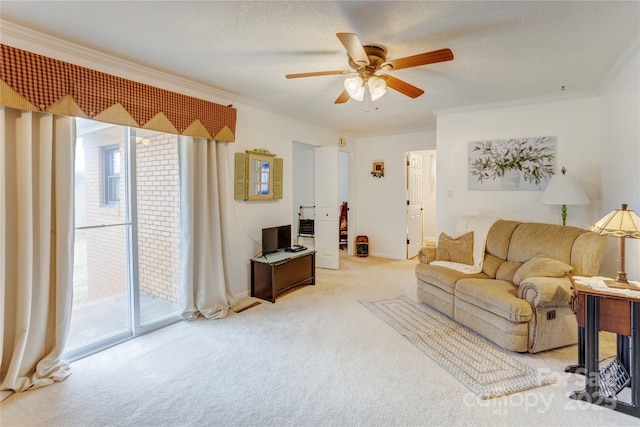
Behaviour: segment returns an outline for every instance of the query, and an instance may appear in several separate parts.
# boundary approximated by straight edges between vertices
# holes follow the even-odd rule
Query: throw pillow
[[[443,232],[439,235],[438,245],[436,249],[436,261],[447,261],[470,265],[473,265],[473,230],[456,238],[454,238]]]
[[[573,267],[563,262],[542,254],[535,256],[523,264],[514,274],[513,281],[518,286],[525,280],[531,277],[563,277],[570,273],[573,269]]]

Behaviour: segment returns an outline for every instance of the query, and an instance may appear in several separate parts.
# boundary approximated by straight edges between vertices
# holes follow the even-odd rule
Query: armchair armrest
[[[419,262],[424,264],[428,264],[436,259],[436,246],[424,246],[419,250],[418,254],[418,258]]]
[[[520,284],[518,291],[518,297],[529,302],[534,306],[538,307],[561,306],[569,305],[571,303],[572,289],[571,282],[569,277],[554,278],[548,277],[529,277]]]

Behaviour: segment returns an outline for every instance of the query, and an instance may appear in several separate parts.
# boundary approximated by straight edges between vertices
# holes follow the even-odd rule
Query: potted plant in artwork
[[[539,138],[529,138],[495,141],[475,142],[470,149],[470,156],[473,152],[473,159],[469,158],[469,172],[480,183],[488,179],[495,180],[499,178],[501,182],[501,189],[518,189],[521,178],[525,181],[540,187],[542,183],[548,181],[554,173],[553,165],[555,156],[553,141],[547,140],[549,136]]]

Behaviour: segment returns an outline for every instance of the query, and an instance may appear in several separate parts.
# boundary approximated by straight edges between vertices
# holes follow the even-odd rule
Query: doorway
[[[422,151],[411,151],[406,154],[406,189],[407,193],[406,220],[406,258],[410,259],[416,256],[420,248],[427,242],[436,241],[436,222],[435,212],[436,192],[436,168],[436,150],[424,150]]]

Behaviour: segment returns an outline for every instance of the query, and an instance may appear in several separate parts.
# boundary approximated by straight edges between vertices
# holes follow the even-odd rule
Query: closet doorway
[[[406,188],[407,192],[406,221],[406,255],[409,260],[417,255],[419,249],[427,242],[435,242],[436,238],[435,234],[436,223],[435,210],[436,196],[436,150],[426,150],[422,151],[411,151],[406,154]]]

